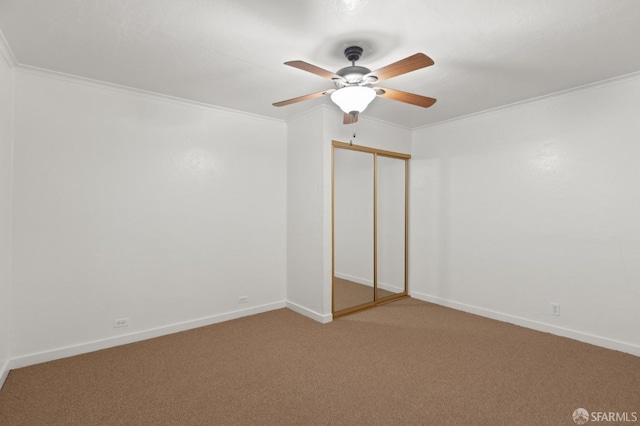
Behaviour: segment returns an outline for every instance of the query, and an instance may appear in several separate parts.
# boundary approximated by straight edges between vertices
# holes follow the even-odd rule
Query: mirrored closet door
[[[334,312],[374,303],[375,298],[374,287],[374,180],[374,154],[334,148],[333,164],[334,168],[333,195],[333,256],[334,272],[333,276]]]
[[[333,287],[332,296],[334,317],[408,295],[406,273],[407,267],[407,201],[408,155],[333,142],[333,198],[332,202],[333,236]]]
[[[406,231],[406,160],[381,155],[377,155],[377,225],[376,229],[377,243],[376,263],[377,267],[377,300],[383,299],[407,292],[406,291],[405,251]]]

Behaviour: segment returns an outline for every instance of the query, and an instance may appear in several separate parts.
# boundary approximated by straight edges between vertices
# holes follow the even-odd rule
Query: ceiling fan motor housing
[[[345,80],[334,80],[334,82],[338,88],[354,85],[359,85],[363,84],[363,76],[370,73],[372,71],[365,67],[355,65],[355,62],[361,58],[363,50],[360,46],[350,46],[345,49],[344,54],[347,60],[351,61],[352,65],[341,69],[335,73]]]
[[[354,65],[354,66],[345,67],[336,72],[336,74],[344,78],[348,84],[357,84],[363,81],[362,80],[363,76],[371,72],[371,70],[365,67],[359,66]]]

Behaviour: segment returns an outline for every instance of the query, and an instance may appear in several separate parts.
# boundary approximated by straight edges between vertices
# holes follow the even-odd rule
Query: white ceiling
[[[0,27],[18,63],[178,97],[270,117],[284,119],[324,103],[332,106],[328,96],[276,109],[271,103],[332,88],[332,83],[312,74],[282,64],[288,60],[303,60],[333,72],[349,64],[341,53],[345,47],[356,43],[366,50],[359,64],[373,70],[421,51],[436,61],[433,66],[385,81],[383,86],[437,98],[439,102],[427,109],[379,98],[362,114],[412,128],[623,75],[640,71],[640,0],[631,0],[270,0],[0,0]]]

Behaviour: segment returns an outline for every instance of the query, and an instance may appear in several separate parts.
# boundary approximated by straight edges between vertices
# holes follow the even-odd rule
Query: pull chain
[[[352,139],[350,139],[350,146],[353,146],[353,139],[357,138],[356,137],[356,125],[354,121],[353,126],[353,132]]]

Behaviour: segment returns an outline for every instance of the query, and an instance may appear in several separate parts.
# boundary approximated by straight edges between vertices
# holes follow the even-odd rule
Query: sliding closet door
[[[376,232],[377,248],[377,300],[393,297],[406,291],[406,184],[406,160],[377,155],[377,203]]]
[[[374,154],[342,149],[333,149],[334,202],[333,207],[333,242],[334,246],[333,311],[342,311],[359,306],[373,304],[375,299],[374,280]]]
[[[333,239],[333,313],[335,317],[407,295],[407,191],[409,155],[347,144],[333,141],[333,203],[332,207]]]

